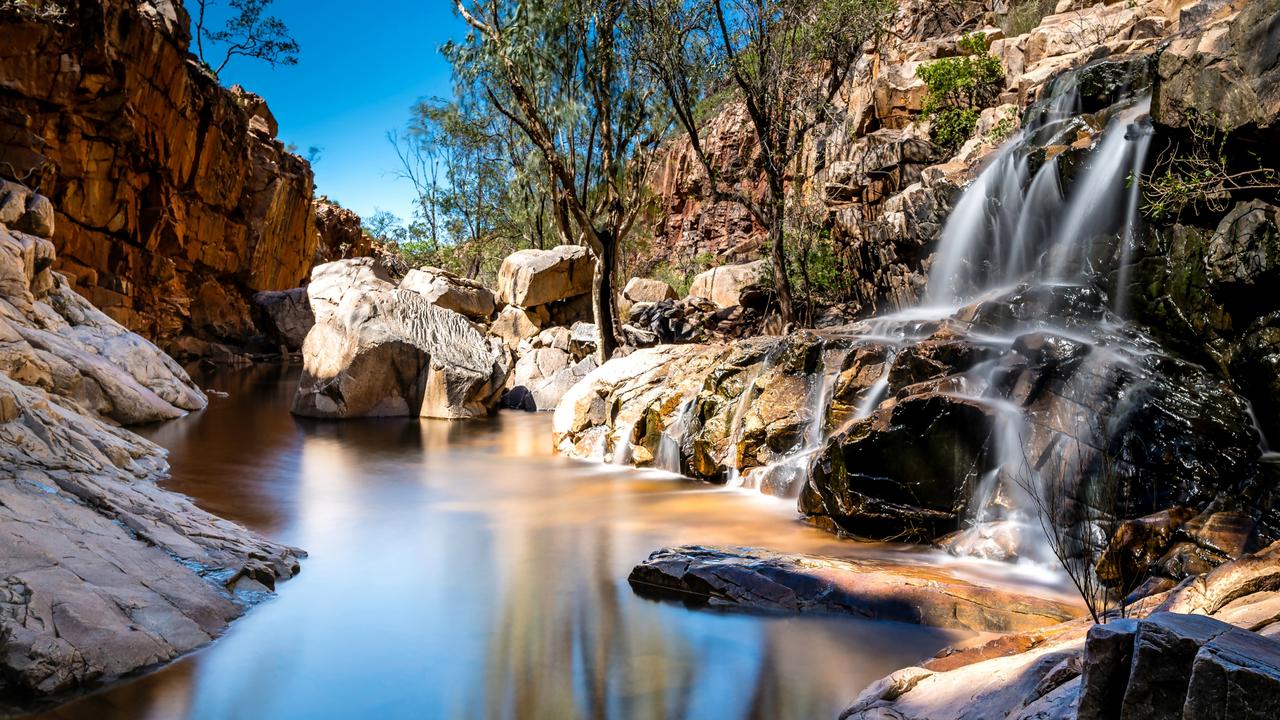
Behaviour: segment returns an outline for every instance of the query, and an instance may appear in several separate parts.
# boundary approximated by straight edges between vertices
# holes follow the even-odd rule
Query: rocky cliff
[[[0,4],[0,175],[21,180],[53,199],[59,225],[57,266],[75,289],[117,321],[181,355],[203,355],[216,343],[240,345],[257,333],[248,302],[253,292],[288,289],[303,284],[317,258],[358,250],[354,242],[319,238],[312,204],[313,178],[308,162],[287,151],[276,137],[277,123],[262,99],[238,88],[224,89],[188,52],[189,20],[178,0],[72,0],[66,3]]]

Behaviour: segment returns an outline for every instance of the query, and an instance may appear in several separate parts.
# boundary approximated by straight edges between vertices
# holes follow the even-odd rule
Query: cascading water
[[[993,159],[958,200],[945,225],[934,256],[923,301],[919,306],[862,322],[847,338],[853,350],[827,351],[810,395],[812,417],[802,440],[793,451],[767,466],[740,473],[736,455],[757,382],[772,362],[769,357],[749,376],[733,414],[728,438],[732,449],[728,485],[796,489],[804,482],[812,456],[826,444],[824,429],[837,377],[857,347],[875,345],[886,349],[883,373],[862,395],[849,423],[870,417],[885,399],[895,358],[903,349],[924,339],[967,304],[1019,288],[1096,287],[1102,279],[1103,267],[1119,256],[1114,309],[1123,311],[1139,200],[1133,177],[1142,170],[1151,133],[1144,120],[1149,108],[1149,97],[1122,102],[1101,116],[1107,121],[1093,150],[1080,152],[1080,138],[1099,134],[1079,113],[1081,103],[1073,75],[1067,73],[1052,84],[1045,100],[1027,112],[1023,128],[997,151]],[[1041,331],[1089,347],[1098,377],[1148,351],[1136,344],[1131,346],[1100,318],[1093,327],[1067,327],[1048,315],[1024,320],[995,337],[972,337],[997,359],[976,365],[953,392],[988,409],[993,422],[988,446],[993,468],[977,481],[968,504],[969,533],[1000,524],[1017,536],[1015,556],[1048,563],[1036,495],[1045,489],[1031,467],[1027,446],[1035,431],[1022,406],[1008,398],[998,381],[1002,357],[1012,354],[1018,337]],[[679,470],[679,445],[690,408],[683,402],[664,434],[659,462],[665,469]],[[1008,557],[1008,547],[992,550],[990,542],[953,543],[967,554]],[[1102,442],[1098,419],[1078,419],[1080,437]],[[1060,457],[1047,464],[1065,472],[1067,453],[1082,450],[1050,449]]]

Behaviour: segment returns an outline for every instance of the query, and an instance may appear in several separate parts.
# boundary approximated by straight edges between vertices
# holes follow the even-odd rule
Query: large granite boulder
[[[750,263],[720,266],[700,273],[693,278],[689,293],[690,297],[700,297],[713,301],[718,307],[726,308],[741,304],[741,295],[745,288],[760,283],[769,270],[767,261],[761,260]]]
[[[209,515],[185,498],[156,485],[168,473],[164,450],[120,426],[169,420],[206,406],[206,398],[181,367],[149,342],[125,329],[72,290],[63,276],[55,272],[53,245],[47,238],[5,227],[11,217],[0,207],[0,605],[0,704],[36,700],[115,678],[176,658],[219,636],[230,621],[297,571],[300,552],[259,538],[238,525]],[[25,230],[45,233],[53,229],[44,217],[19,222]],[[26,208],[44,207],[28,198]]]
[[[495,307],[494,295],[490,290],[478,282],[461,277],[438,268],[424,267],[410,270],[400,283],[400,287],[417,293],[430,302],[439,307],[457,312],[474,320],[487,322],[493,315]]]
[[[315,270],[308,291],[316,321],[303,346],[304,370],[292,411],[303,416],[334,418],[373,416],[416,416],[442,418],[465,418],[486,415],[496,406],[510,369],[510,355],[500,339],[487,335],[459,313],[439,307],[416,292],[395,286],[379,262],[369,257],[321,265]]]
[[[586,294],[591,291],[596,261],[587,247],[564,245],[545,250],[531,249],[519,251],[505,258],[499,270],[497,298],[499,302],[526,308],[540,306]]]

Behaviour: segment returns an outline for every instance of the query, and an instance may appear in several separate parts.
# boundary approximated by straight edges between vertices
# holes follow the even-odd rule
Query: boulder
[[[522,355],[516,363],[503,400],[504,406],[532,411],[553,411],[565,393],[579,381],[598,366],[595,357],[589,354],[578,360],[569,351],[553,347],[540,347],[531,349]]]
[[[271,342],[295,352],[301,349],[303,343],[315,320],[307,293],[307,288],[302,287],[284,291],[268,291],[255,294],[253,300],[258,326]]]
[[[689,297],[707,298],[723,309],[740,304],[741,293],[746,287],[760,283],[768,271],[768,263],[764,259],[749,263],[736,265],[726,265],[710,269],[695,276],[690,286]]]
[[[674,300],[679,297],[675,290],[666,282],[654,279],[634,277],[627,282],[622,294],[627,301],[633,304],[645,302],[651,303],[669,299]]]
[[[498,302],[529,308],[588,294],[592,288],[595,260],[588,247],[563,245],[546,250],[532,249],[518,251],[504,259],[498,274]]]
[[[320,265],[313,274],[309,294],[316,321],[303,346],[304,371],[293,406],[293,413],[309,417],[342,418],[369,416],[414,416],[463,419],[487,414],[496,406],[510,369],[510,355],[500,339],[485,334],[462,315],[436,306],[415,292],[395,287],[369,258]]]
[[[1221,634],[1200,648],[1194,659],[1182,711],[1182,717],[1210,720],[1264,720],[1280,716],[1280,643],[1253,633],[1231,632]]]
[[[537,313],[512,305],[505,305],[499,313],[496,318],[490,326],[489,332],[503,341],[507,347],[513,350],[524,340],[535,337],[539,333],[541,327],[550,319],[541,316]]]
[[[1079,616],[1079,606],[994,587],[982,587],[931,568],[898,566],[869,560],[847,560],[809,555],[783,554],[760,549],[686,546],[658,550],[633,569],[628,580],[638,595],[676,597],[684,602],[724,609],[796,613],[830,613],[951,628],[997,632],[1028,630],[1058,623]]]
[[[495,305],[493,293],[478,282],[463,278],[438,268],[424,267],[410,270],[400,283],[400,288],[416,292],[426,299],[439,307],[457,312],[474,320],[487,321],[493,316]]]

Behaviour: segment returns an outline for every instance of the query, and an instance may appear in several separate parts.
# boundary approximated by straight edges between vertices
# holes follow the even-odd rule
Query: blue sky
[[[437,50],[446,40],[463,38],[466,29],[447,0],[384,0],[360,2],[329,0],[275,0],[269,12],[283,19],[302,48],[298,66],[273,68],[265,63],[235,57],[220,76],[225,85],[239,84],[265,98],[280,124],[280,140],[298,145],[302,155],[310,145],[324,148],[316,168],[317,190],[366,217],[381,208],[406,219],[412,206],[413,192],[410,184],[393,176],[399,162],[385,134],[406,124],[411,106],[420,98],[451,95],[450,68]]]

